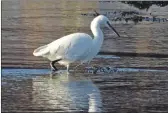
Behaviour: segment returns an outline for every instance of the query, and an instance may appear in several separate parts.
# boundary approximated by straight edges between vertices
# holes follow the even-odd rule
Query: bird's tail
[[[46,46],[42,46],[34,50],[33,55],[36,56],[44,56],[49,53],[49,50],[48,45],[44,45]]]

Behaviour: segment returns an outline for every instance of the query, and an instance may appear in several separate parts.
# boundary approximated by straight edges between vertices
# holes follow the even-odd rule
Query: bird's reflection
[[[102,102],[101,95],[99,90],[93,83],[90,79],[85,78],[83,74],[69,74],[67,77],[67,73],[61,73],[59,74],[55,74],[51,76],[45,75],[47,76],[37,76],[34,78],[33,79],[33,103],[34,103],[36,107],[41,107],[44,109],[50,109],[68,111],[83,111],[96,112],[100,112],[102,108]]]

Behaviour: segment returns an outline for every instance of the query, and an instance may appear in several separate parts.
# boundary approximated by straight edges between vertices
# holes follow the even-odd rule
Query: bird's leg
[[[69,63],[67,66],[67,72],[69,75]]]
[[[58,59],[50,62],[51,70],[54,71],[58,71],[58,70],[54,64],[62,59]]]
[[[53,61],[50,62],[51,70],[53,71],[57,71],[58,70],[54,64],[56,63]]]

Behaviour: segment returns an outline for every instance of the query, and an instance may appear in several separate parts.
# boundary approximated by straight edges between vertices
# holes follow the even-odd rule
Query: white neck
[[[97,19],[94,19],[91,23],[91,30],[93,34],[94,38],[93,39],[93,45],[94,43],[93,47],[94,46],[97,48],[101,47],[101,46],[103,42],[104,36],[102,30],[100,29],[100,25]]]
[[[87,59],[89,60],[87,61],[91,61],[97,54],[100,50],[102,45],[103,41],[104,38],[103,33],[100,28],[100,23],[98,19],[99,18],[95,18],[91,23],[91,27],[90,25],[91,29],[92,32],[94,37],[93,36],[92,43],[92,47],[90,48],[91,52],[90,50],[90,55]]]

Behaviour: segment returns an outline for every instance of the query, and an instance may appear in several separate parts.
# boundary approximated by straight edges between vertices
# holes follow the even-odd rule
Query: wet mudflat
[[[168,18],[167,6],[159,8],[156,6],[151,6],[147,12],[146,10],[142,11],[123,3],[117,2],[107,2],[87,1],[83,2],[75,1],[57,1],[51,0],[47,1],[35,0],[8,0],[6,1],[2,1],[2,81],[2,112],[40,112],[77,111],[91,111],[95,112],[106,111],[125,113],[137,113],[148,112],[153,113],[164,112],[168,112],[168,67],[168,32],[168,22],[157,22],[145,21],[135,24],[132,22],[125,23],[121,21],[112,22],[114,26],[121,36],[122,37],[117,37],[114,33],[104,27],[105,39],[100,54],[92,61],[90,65],[86,64],[78,67],[75,72],[74,66],[77,64],[72,64],[71,69],[71,73],[68,75],[64,72],[51,76],[48,62],[46,59],[34,57],[32,53],[34,49],[42,45],[49,43],[54,40],[68,34],[76,32],[83,32],[91,34],[89,26],[91,21],[94,17],[81,15],[84,13],[93,13],[92,8],[97,9],[100,13],[123,11],[135,11],[142,12],[141,15],[150,16],[148,11],[152,12],[152,15],[162,18]],[[93,65],[100,66],[98,70],[97,74],[91,74],[88,67],[92,67]],[[64,67],[57,65],[59,69],[64,70]],[[103,69],[107,67],[107,71]]]

